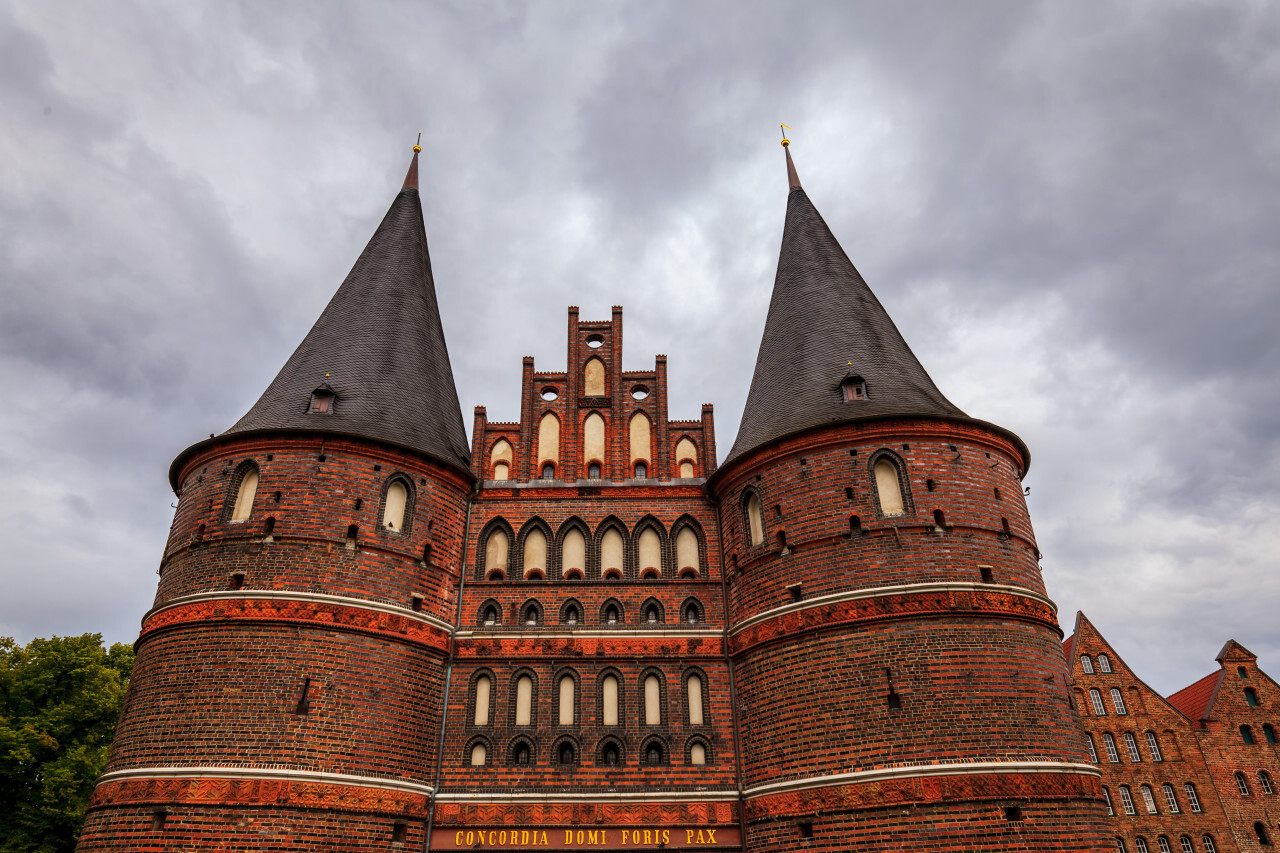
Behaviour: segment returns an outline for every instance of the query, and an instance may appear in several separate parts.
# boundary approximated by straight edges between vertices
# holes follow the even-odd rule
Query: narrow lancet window
[[[517,681],[517,690],[515,710],[515,724],[519,726],[531,725],[533,684],[531,676],[523,675]]]
[[[661,540],[654,528],[647,528],[640,535],[638,545],[640,568],[643,577],[647,570],[654,570],[661,576]]]
[[[690,570],[695,578],[699,573],[700,568],[699,559],[699,543],[697,535],[693,529],[687,526],[679,531],[676,538],[676,545],[677,561],[679,572],[682,577]]]
[[[251,465],[241,476],[231,517],[231,522],[243,522],[250,517],[259,482],[259,473],[256,466]]]
[[[599,479],[601,475],[601,463],[606,458],[605,441],[605,424],[603,419],[598,413],[592,413],[586,418],[583,428],[583,451],[582,458],[587,462],[587,478],[592,479]]]
[[[584,577],[586,561],[586,546],[585,537],[579,529],[571,529],[563,536],[561,552],[561,567],[562,577],[566,579],[580,579]]]
[[[572,676],[566,675],[559,680],[559,710],[558,721],[560,726],[570,726],[574,724],[575,706],[576,706],[575,693],[576,682]]]
[[[886,516],[896,516],[906,514],[899,479],[897,466],[887,459],[881,459],[874,464],[874,475],[882,514]]]
[[[652,726],[657,726],[662,724],[661,701],[661,683],[656,675],[648,675],[644,681],[645,725]]]
[[[509,548],[509,539],[506,532],[498,527],[491,532],[486,542],[485,563],[486,571],[491,579],[496,571],[504,577],[507,569]]]
[[[605,370],[603,362],[598,358],[592,358],[585,364],[584,373],[583,394],[587,397],[598,397],[605,396]]]
[[[525,536],[523,555],[523,567],[525,579],[540,579],[545,578],[547,547],[546,537],[542,530],[535,528]]]
[[[651,458],[650,420],[643,412],[636,412],[630,419],[629,428],[631,461],[633,466],[644,462],[647,474],[647,464]],[[636,476],[641,479],[646,474],[637,472]]]
[[[617,529],[611,528],[603,535],[601,543],[601,566],[602,576],[606,579],[621,579],[623,564],[624,541]]]
[[[697,674],[688,676],[687,683],[687,695],[689,718],[689,725],[704,725],[703,702],[703,690],[701,677]]]
[[[543,479],[550,479],[546,472],[549,464],[552,476],[559,463],[560,423],[555,414],[549,412],[544,414],[539,423],[536,457],[536,469],[543,471]]]
[[[602,724],[606,726],[617,726],[619,718],[618,709],[618,691],[619,685],[618,680],[614,675],[609,675],[602,681]]]
[[[510,479],[510,472],[513,459],[513,447],[506,439],[501,439],[493,446],[490,459],[492,470],[492,479],[497,480],[505,480]]]
[[[408,495],[407,488],[402,481],[397,480],[391,483],[387,490],[384,507],[383,522],[383,528],[400,533],[403,529],[404,519]]]
[[[748,497],[745,507],[746,511],[750,541],[753,546],[762,544],[764,540],[763,511],[761,502],[758,495],[752,491]]]
[[[489,720],[491,685],[491,679],[487,676],[481,676],[476,682],[474,715],[473,724],[477,726],[488,725]]]

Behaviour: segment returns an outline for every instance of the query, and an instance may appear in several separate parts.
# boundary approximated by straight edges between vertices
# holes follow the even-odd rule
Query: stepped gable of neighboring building
[[[416,152],[404,185],[362,253],[309,332],[256,403],[223,436],[266,431],[296,431],[356,436],[377,440],[427,455],[465,472],[470,468],[469,450],[438,307],[418,187]],[[325,413],[316,413],[312,395],[332,396]],[[173,463],[174,477],[190,450]]]
[[[902,336],[892,319],[863,279],[800,184],[788,149],[789,196],[775,281],[751,385],[736,439],[724,465],[757,448],[797,432],[845,421],[905,416],[968,420],[967,416],[941,393]],[[847,382],[861,384],[857,405],[847,405],[841,386]],[[1026,447],[1018,442],[1027,460]]]

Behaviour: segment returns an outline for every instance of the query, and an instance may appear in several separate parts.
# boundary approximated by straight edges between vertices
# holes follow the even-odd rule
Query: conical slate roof
[[[736,440],[724,464],[770,442],[801,431],[838,422],[897,416],[920,416],[967,420],[967,416],[939,391],[801,187],[788,150],[787,161],[790,190],[776,279],[754,374]],[[865,383],[866,399],[845,402],[841,389],[842,380],[859,376]]]
[[[315,324],[264,393],[246,414],[223,435],[279,430],[351,435],[390,443],[430,456],[470,476],[469,451],[435,293],[417,183],[417,155],[416,151],[405,183],[375,233]],[[330,389],[335,396],[328,414],[310,412],[313,392]],[[194,447],[175,460],[173,474],[181,461]]]

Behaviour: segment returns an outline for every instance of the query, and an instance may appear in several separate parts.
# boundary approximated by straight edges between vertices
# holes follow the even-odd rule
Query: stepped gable
[[[315,324],[259,400],[224,436],[278,430],[318,432],[356,436],[400,446],[434,458],[470,476],[469,450],[437,303],[417,183],[418,156],[415,151],[405,183],[378,228]],[[330,414],[309,413],[312,393],[330,389],[335,396]],[[181,460],[205,442],[187,450],[172,466],[171,479],[177,474]]]
[[[837,422],[903,416],[970,420],[935,385],[802,188],[788,149],[786,153],[790,190],[776,278],[755,370],[736,441],[724,464],[788,435]],[[854,376],[864,379],[867,399],[844,402],[840,383]]]

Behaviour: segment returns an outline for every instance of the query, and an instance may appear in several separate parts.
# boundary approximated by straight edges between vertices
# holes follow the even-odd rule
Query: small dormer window
[[[314,390],[311,396],[310,405],[308,411],[313,414],[328,414],[332,413],[333,407],[333,402],[336,396],[331,387],[326,384]]]
[[[867,399],[866,383],[862,377],[857,375],[851,375],[845,377],[840,384],[843,402],[850,402],[861,401]]]

